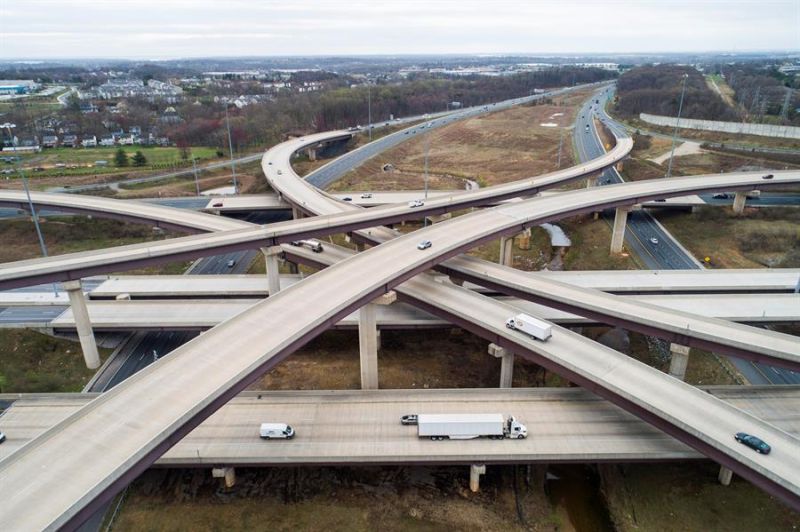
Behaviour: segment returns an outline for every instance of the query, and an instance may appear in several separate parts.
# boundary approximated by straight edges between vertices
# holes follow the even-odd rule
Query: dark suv
[[[745,445],[759,453],[765,455],[770,453],[771,447],[766,442],[755,436],[742,432],[735,433],[735,439],[739,442]]]

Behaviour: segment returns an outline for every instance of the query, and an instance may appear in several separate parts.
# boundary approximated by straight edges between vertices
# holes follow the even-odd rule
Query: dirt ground
[[[381,348],[379,352],[379,386],[383,389],[455,388],[497,387],[500,377],[500,361],[488,354],[488,342],[460,329],[433,329],[410,331],[381,331]],[[357,331],[328,331],[294,354],[252,385],[250,389],[314,390],[319,389],[360,389],[359,352]],[[513,383],[515,387],[562,386],[568,384],[565,380],[524,359],[516,357]]]
[[[427,143],[428,149],[429,186],[433,189],[464,189],[466,179],[477,181],[482,187],[503,183],[556,170],[560,135],[564,128],[573,123],[577,105],[585,99],[588,93],[579,93],[557,100],[553,104],[524,106],[460,121],[425,133],[379,155],[347,174],[333,186],[332,190],[387,190],[420,189],[424,186],[424,162]],[[567,132],[563,140],[562,167],[569,166],[571,159],[571,137]],[[388,172],[381,170],[387,164],[391,164],[395,170]],[[555,123],[560,127],[543,127],[543,123]]]
[[[468,467],[398,467],[237,469],[237,485],[230,489],[223,488],[207,469],[185,470],[150,470],[137,480],[128,491],[117,519],[113,525],[114,530],[172,531],[177,530],[337,530],[360,531],[383,530],[389,531],[502,530],[553,531],[561,529],[562,521],[543,489],[545,471],[544,467],[533,467],[529,477],[524,466],[504,466],[489,466],[481,481],[481,492],[473,493],[468,490]]]

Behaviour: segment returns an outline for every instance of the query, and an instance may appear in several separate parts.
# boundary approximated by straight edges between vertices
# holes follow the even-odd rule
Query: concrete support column
[[[587,183],[586,188],[591,188],[595,186],[597,186],[599,178],[598,176],[589,176],[591,177],[587,177]]]
[[[472,464],[470,467],[470,490],[475,493],[479,492],[480,476],[486,474],[486,468],[485,464]]]
[[[736,191],[735,193],[733,205],[733,212],[737,214],[742,214],[744,210],[746,202],[746,193],[741,191]]]
[[[518,237],[518,247],[522,250],[530,250],[531,228],[526,228]]]
[[[236,481],[235,467],[220,467],[218,468],[212,468],[212,478],[223,478],[226,487],[231,488],[235,485]]]
[[[82,349],[84,358],[87,368],[92,369],[97,369],[100,365],[100,359],[87,308],[85,299],[80,280],[63,282],[63,287],[67,291],[76,325],[77,332]]]
[[[623,246],[628,213],[631,211],[630,207],[618,207],[616,211],[613,228],[610,250],[611,253],[621,253]]]
[[[514,354],[508,350],[490,342],[488,349],[488,353],[493,356],[501,359],[501,371],[499,387],[502,388],[511,388],[513,380]]]
[[[294,220],[298,220],[303,218],[304,216],[302,212],[297,207],[293,206],[292,209],[292,217]]]
[[[280,290],[279,256],[282,252],[282,248],[279,245],[260,249],[265,258],[266,266],[266,273],[268,280],[268,290],[270,296],[277,294]]]
[[[511,266],[513,261],[513,237],[501,237],[500,241],[499,264],[507,266]]]
[[[685,380],[685,376],[690,354],[690,348],[679,344],[671,343],[670,346],[671,357],[670,361],[669,374],[674,377],[681,380]]]
[[[732,478],[733,473],[732,470],[724,466],[720,466],[718,477],[719,482],[723,485],[726,486],[730,485]]]
[[[307,155],[310,161],[316,161],[317,157],[316,149],[314,148],[309,148],[305,151],[307,151]]]
[[[377,354],[379,342],[376,321],[377,305],[388,305],[396,301],[396,293],[392,291],[363,306],[359,311],[359,344],[361,389],[378,389],[378,365]]]

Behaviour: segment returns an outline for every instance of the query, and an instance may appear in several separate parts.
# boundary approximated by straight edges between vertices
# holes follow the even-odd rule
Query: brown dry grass
[[[541,127],[540,123],[553,122],[565,127],[573,123],[577,103],[585,99],[586,94],[571,96],[548,105],[524,106],[461,121],[416,136],[408,141],[371,159],[345,176],[334,185],[334,190],[358,190],[415,189],[422,188],[426,138],[430,137],[429,162],[430,187],[440,189],[463,189],[465,179],[472,179],[484,186],[503,183],[556,170],[560,128]],[[565,133],[562,166],[568,165],[571,137]],[[382,171],[383,165],[388,163],[396,168],[392,175]]]
[[[658,220],[701,262],[706,256],[711,258],[710,266],[714,268],[761,268],[770,265],[778,265],[792,248],[792,243],[754,250],[748,248],[748,240],[743,237],[749,235],[753,238],[765,240],[787,234],[800,234],[797,216],[793,211],[772,209],[768,212],[763,209],[745,209],[745,214],[741,216],[735,215],[730,208],[707,207],[694,214],[674,212],[658,213]]]
[[[379,352],[379,386],[383,389],[448,388],[469,388],[496,387],[499,383],[500,361],[487,353],[488,342],[461,330],[435,329],[414,331],[382,331],[381,336],[382,346]],[[329,331],[318,338],[283,362],[251,386],[253,390],[268,389],[360,389],[359,354],[357,331]],[[564,386],[566,381],[519,357],[515,362],[514,387],[551,386]]]

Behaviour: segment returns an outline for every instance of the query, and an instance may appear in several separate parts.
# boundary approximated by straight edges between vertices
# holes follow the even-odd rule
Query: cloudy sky
[[[162,58],[228,56],[450,53],[563,53],[800,50],[800,0],[547,0],[508,1],[504,0],[376,0],[68,0],[0,0],[0,58]]]

